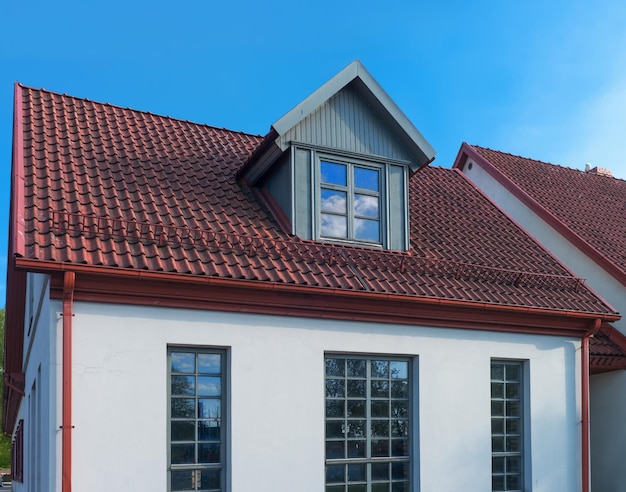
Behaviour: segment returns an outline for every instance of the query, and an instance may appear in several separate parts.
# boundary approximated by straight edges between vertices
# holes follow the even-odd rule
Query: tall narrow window
[[[195,350],[179,348],[170,348],[169,355],[170,403],[169,407],[170,473],[170,491],[187,491],[220,492],[224,491],[225,446],[224,437],[224,375],[225,355],[222,351]]]
[[[492,442],[492,491],[496,492],[505,491],[523,491],[524,461],[523,423],[523,363],[518,361],[511,361],[493,360],[491,364],[491,412]]]
[[[320,235],[325,238],[350,240],[375,243],[381,244],[382,240],[381,213],[382,194],[381,187],[381,167],[332,162],[321,160],[320,165]]]
[[[408,492],[411,488],[411,362],[405,359],[369,358],[333,356],[326,356],[326,492]]]

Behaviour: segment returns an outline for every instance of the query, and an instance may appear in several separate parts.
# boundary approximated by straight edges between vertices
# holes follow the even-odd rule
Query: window
[[[24,475],[24,420],[20,419],[17,426],[12,444],[11,468],[12,481],[23,483]]]
[[[368,358],[328,355],[326,359],[326,421],[326,492],[406,492],[410,491],[411,467],[411,362],[406,359]]]
[[[225,490],[224,463],[225,454],[224,429],[224,375],[225,353],[220,351],[198,350],[171,347],[168,354],[170,387],[169,418],[169,433],[170,491],[187,491],[220,492]]]
[[[524,468],[523,409],[523,363],[518,361],[508,361],[494,360],[491,364],[491,416],[492,438],[492,491],[523,491]]]
[[[325,160],[320,160],[320,234],[321,238],[340,239],[378,244],[382,243],[381,209],[382,199],[382,168],[374,165],[359,165],[352,163],[329,162]]]

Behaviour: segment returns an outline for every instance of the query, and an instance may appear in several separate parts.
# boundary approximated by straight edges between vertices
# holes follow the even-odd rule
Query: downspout
[[[582,487],[582,492],[590,492],[590,429],[589,406],[589,388],[590,372],[589,339],[599,330],[601,323],[601,319],[596,319],[593,323],[592,327],[582,336],[582,372],[581,376],[582,392]]]
[[[63,377],[62,391],[62,492],[71,492],[72,466],[72,350],[72,330],[73,304],[75,281],[75,272],[66,271],[64,274],[63,295],[63,335],[62,358],[62,379]]]

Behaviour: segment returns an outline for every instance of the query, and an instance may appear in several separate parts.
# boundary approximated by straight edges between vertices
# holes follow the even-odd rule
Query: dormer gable
[[[357,59],[347,67],[273,124],[263,143],[239,172],[239,177],[264,191],[270,201],[276,205],[290,232],[302,238],[402,250],[409,249],[408,176],[433,160],[436,152]]]

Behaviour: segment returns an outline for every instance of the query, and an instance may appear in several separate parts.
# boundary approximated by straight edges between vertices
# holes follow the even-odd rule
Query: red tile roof
[[[476,146],[471,146],[476,152],[507,177],[529,197],[536,202],[572,233],[576,241],[585,243],[611,263],[614,268],[626,275],[626,181],[601,174],[565,167]]]
[[[17,181],[24,180],[13,200],[24,203],[24,221],[17,220],[14,252],[19,256],[43,262],[60,262],[256,281],[324,288],[354,290],[586,313],[613,313],[575,277],[518,228],[456,170],[428,167],[414,174],[410,184],[412,253],[403,253],[303,241],[283,231],[254,190],[236,180],[236,173],[262,141],[262,137],[169,118],[21,86],[17,90]]]

